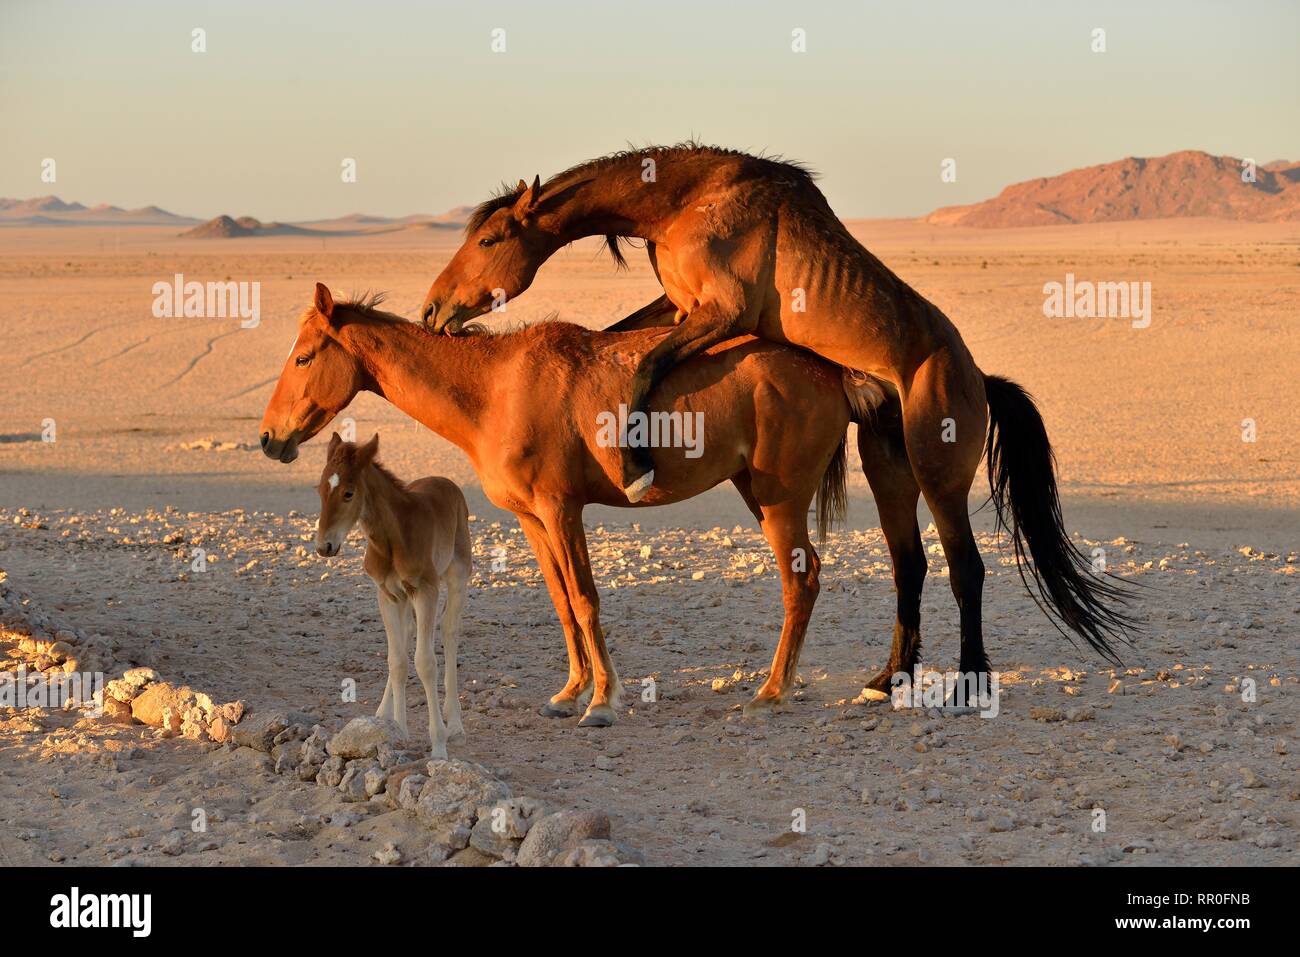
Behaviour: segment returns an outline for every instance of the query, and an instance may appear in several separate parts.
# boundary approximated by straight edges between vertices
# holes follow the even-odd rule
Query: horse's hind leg
[[[752,715],[779,705],[796,674],[798,660],[812,610],[818,595],[820,562],[807,532],[807,509],[811,496],[785,500],[775,504],[763,504],[763,488],[758,487],[753,490],[762,512],[762,529],[772,549],[781,578],[785,614],[782,631],[767,680],[744,709],[744,715]],[[752,484],[760,487],[765,481],[760,479]]]
[[[933,354],[917,371],[904,402],[904,424],[908,453],[916,479],[935,519],[949,570],[951,588],[960,608],[961,650],[959,669],[963,676],[987,677],[988,665],[982,637],[982,589],[985,571],[969,521],[968,494],[983,450],[987,425],[987,409],[982,380],[967,355],[964,364],[945,350]],[[957,703],[967,703],[960,694]]]
[[[870,421],[858,425],[858,446],[864,471],[876,502],[883,534],[890,552],[897,603],[891,650],[887,664],[866,686],[874,691],[889,693],[893,674],[900,672],[911,673],[919,657],[921,644],[919,625],[922,590],[928,567],[916,518],[920,490],[912,471],[903,437],[900,404],[895,400],[879,408]]]
[[[416,637],[415,662],[416,670],[425,692],[429,715],[428,727],[431,744],[430,755],[432,759],[445,759],[447,755],[447,733],[439,706],[437,687],[437,663],[433,645],[439,589],[436,581],[419,587],[412,597],[416,621]]]

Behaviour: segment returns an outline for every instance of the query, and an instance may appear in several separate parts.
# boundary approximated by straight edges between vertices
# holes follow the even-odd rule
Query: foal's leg
[[[405,691],[408,672],[408,634],[409,604],[405,597],[395,598],[380,586],[379,591],[380,612],[386,628],[388,645],[388,681],[376,715],[394,721],[401,729],[405,736],[408,732]]]
[[[463,736],[464,731],[458,693],[457,671],[458,637],[464,601],[466,595],[469,570],[463,563],[453,560],[444,576],[447,588],[447,597],[441,621],[445,677],[443,710],[447,735],[451,737]]]
[[[568,717],[578,713],[581,699],[590,690],[592,673],[583,637],[571,604],[563,574],[553,552],[545,527],[541,521],[533,515],[519,514],[520,523],[533,549],[564,632],[569,664],[569,673],[565,686],[539,712],[545,717]]]
[[[785,614],[783,627],[768,678],[742,712],[748,716],[773,708],[780,704],[789,685],[796,673],[798,660],[810,616],[819,591],[819,559],[807,532],[807,513],[810,496],[773,503],[764,503],[766,479],[754,479],[752,486],[762,511],[762,529],[771,547],[781,576]]]
[[[437,687],[437,665],[433,644],[439,588],[436,580],[431,583],[422,584],[412,597],[416,621],[416,637],[415,660],[416,670],[425,691],[429,715],[430,756],[434,759],[445,759],[447,755],[447,733],[439,706]]]
[[[908,460],[901,425],[901,409],[896,400],[878,409],[871,422],[858,424],[858,443],[862,464],[876,503],[882,529],[890,554],[896,591],[897,605],[892,646],[887,664],[866,686],[873,690],[889,694],[892,676],[899,672],[911,673],[919,657],[921,645],[919,626],[922,589],[928,568],[916,516],[920,491]]]
[[[581,630],[592,673],[592,700],[578,726],[602,727],[612,725],[622,689],[618,677],[608,653],[599,620],[599,598],[592,574],[579,505],[562,501],[542,517],[556,562],[564,579],[575,618]]]

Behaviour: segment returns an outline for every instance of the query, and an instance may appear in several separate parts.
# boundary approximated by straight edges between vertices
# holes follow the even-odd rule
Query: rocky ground
[[[647,529],[625,522],[588,530],[612,654],[632,695],[614,728],[586,729],[535,714],[564,676],[563,641],[535,564],[516,525],[475,518],[475,568],[459,662],[466,738],[451,743],[451,764],[478,764],[485,798],[456,823],[467,829],[507,792],[577,816],[595,844],[614,833],[626,859],[658,864],[1293,864],[1300,797],[1295,754],[1298,676],[1296,554],[1123,541],[1078,542],[1088,552],[1103,548],[1111,571],[1133,582],[1145,633],[1119,670],[1069,646],[1034,608],[1004,552],[986,535],[986,632],[1001,687],[997,717],[853,702],[887,650],[893,597],[887,558],[878,531],[836,533],[824,549],[824,585],[789,709],[765,719],[744,720],[739,709],[761,680],[780,624],[779,584],[763,539],[751,528]],[[355,536],[343,557],[325,562],[310,552],[311,516],[252,512],[113,511],[0,511],[0,564],[14,599],[3,611],[10,669],[19,659],[22,632],[84,645],[117,668],[149,667],[164,680],[249,709],[235,729],[266,715],[298,713],[263,742],[273,753],[139,724],[63,711],[0,709],[0,851],[6,863],[419,863],[492,861],[422,814],[415,793],[368,799],[366,771],[455,777],[448,768],[424,768],[413,750],[358,755],[347,792],[345,763],[324,769],[323,786],[299,771],[308,744],[330,760],[325,742],[354,717],[373,714],[387,672],[382,628]],[[956,658],[955,616],[936,539],[930,530],[931,571],[923,612],[928,666],[947,669]],[[412,674],[410,727],[424,728],[423,694]]]

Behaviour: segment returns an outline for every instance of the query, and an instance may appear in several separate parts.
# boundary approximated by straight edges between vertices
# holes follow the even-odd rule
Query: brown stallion
[[[478,206],[468,225],[466,241],[429,289],[421,316],[435,331],[454,333],[468,320],[527,289],[541,264],[559,249],[584,236],[604,236],[617,260],[620,237],[643,238],[665,295],[614,328],[671,324],[638,364],[626,397],[632,410],[644,409],[655,388],[676,366],[726,340],[745,334],[802,347],[876,381],[886,396],[878,421],[863,433],[863,459],[893,559],[899,608],[890,663],[871,685],[882,690],[895,670],[910,670],[919,652],[919,600],[926,564],[915,519],[918,496],[924,495],[937,524],[960,612],[962,673],[987,672],[981,627],[983,567],[967,516],[968,496],[981,455],[986,453],[998,518],[1010,528],[1018,559],[1031,558],[1038,594],[1068,628],[1113,660],[1110,638],[1123,633],[1129,621],[1106,601],[1122,597],[1114,585],[1093,575],[1062,529],[1052,454],[1041,418],[1028,394],[1012,382],[980,372],[951,320],[862,247],[839,221],[805,167],[717,148],[689,144],[625,152],[583,163],[546,181],[523,182]],[[622,449],[621,485],[634,502],[658,482],[648,449],[631,444]]]

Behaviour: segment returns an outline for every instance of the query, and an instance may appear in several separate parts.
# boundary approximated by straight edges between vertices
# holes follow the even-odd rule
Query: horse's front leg
[[[737,288],[727,295],[699,302],[684,319],[662,338],[642,358],[633,375],[629,408],[633,412],[646,412],[650,395],[672,369],[720,343],[751,331],[757,320],[757,312],[745,309],[745,298]],[[630,446],[622,450],[622,483],[624,493],[630,502],[640,501],[654,484],[654,465],[653,456],[648,446]]]
[[[622,689],[606,647],[599,619],[599,597],[591,570],[582,521],[581,504],[571,501],[562,501],[545,510],[542,517],[553,554],[564,580],[573,614],[580,630],[591,671],[592,697],[579,727],[601,727],[611,725],[614,721]]]
[[[591,687],[591,670],[582,636],[569,599],[566,584],[554,555],[543,523],[532,514],[518,514],[520,523],[535,554],[565,635],[569,666],[568,680],[562,689],[539,712],[545,717],[568,717],[581,712],[580,701]]]

